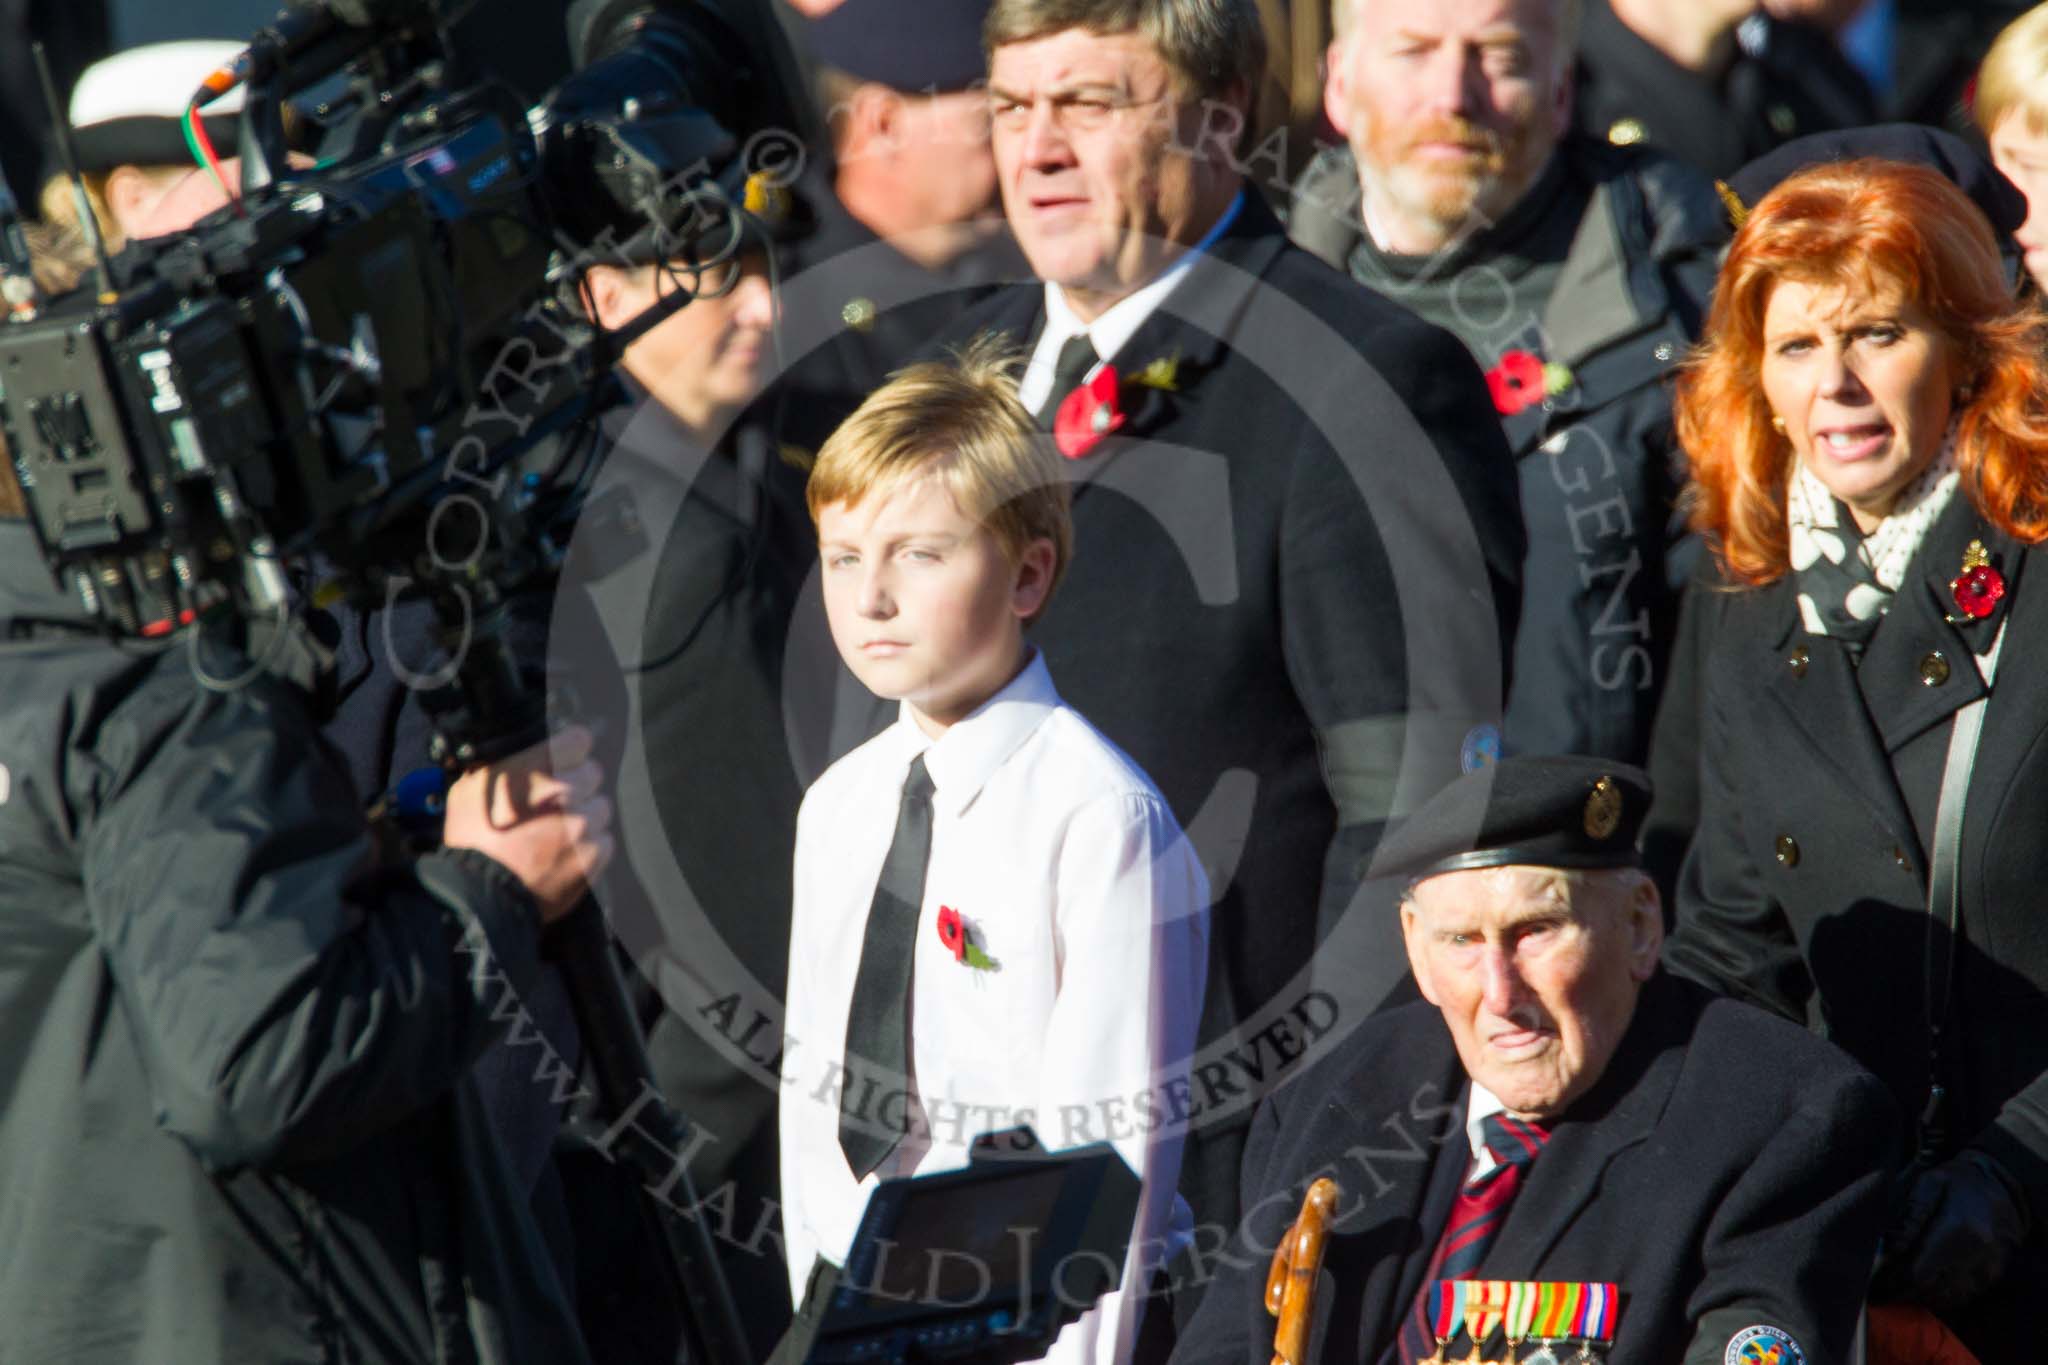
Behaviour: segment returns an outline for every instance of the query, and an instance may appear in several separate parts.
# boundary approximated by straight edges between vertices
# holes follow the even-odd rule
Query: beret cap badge
[[[1603,775],[1595,783],[1587,798],[1584,811],[1584,829],[1587,836],[1597,841],[1606,840],[1615,833],[1621,822],[1624,803],[1622,793],[1612,778]]]
[[[1453,779],[1387,833],[1372,856],[1372,876],[1416,880],[1452,871],[1513,865],[1589,869],[1640,865],[1634,840],[1652,796],[1648,776],[1636,768],[1593,755],[1507,755]]]

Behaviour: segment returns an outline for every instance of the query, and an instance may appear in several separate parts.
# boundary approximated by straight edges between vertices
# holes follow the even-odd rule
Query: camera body
[[[762,130],[735,120],[795,118],[792,93],[773,83],[793,68],[771,23],[741,0],[707,0],[658,12],[645,2],[580,5],[579,48],[594,60],[528,111],[500,85],[459,85],[460,55],[446,52],[442,20],[428,0],[331,0],[283,12],[242,58],[241,196],[182,235],[129,248],[98,286],[0,326],[0,420],[46,564],[116,635],[164,636],[228,608],[245,618],[281,618],[293,608],[285,564],[317,563],[335,590],[370,608],[405,588],[430,594],[467,628],[480,603],[500,600],[559,566],[545,529],[573,518],[576,488],[514,464],[535,447],[594,414],[622,337],[597,334],[572,296],[582,268],[651,233],[665,254],[706,261],[739,250],[743,217],[731,189],[749,173],[736,134]],[[306,173],[285,169],[282,101],[346,67],[354,118],[345,154]]]
[[[452,490],[444,467],[494,362],[542,289],[554,240],[535,176],[538,157],[526,128],[481,108],[430,138],[265,194],[132,262],[127,288],[0,329],[0,412],[31,517],[50,567],[120,633],[163,634],[222,600],[262,614],[284,608],[279,558],[317,550],[338,565],[360,564],[365,587],[391,547],[379,533]]]

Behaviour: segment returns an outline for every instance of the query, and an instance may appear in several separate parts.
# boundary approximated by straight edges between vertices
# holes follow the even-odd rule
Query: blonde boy
[[[1189,1232],[1187,1207],[1174,1196],[1182,1139],[1170,1095],[1182,1094],[1205,980],[1208,885],[1165,802],[1146,776],[1060,699],[1023,630],[1045,607],[1065,568],[1072,537],[1060,461],[1017,398],[1009,354],[984,339],[953,361],[911,367],[872,395],[823,447],[809,484],[831,633],[850,669],[880,697],[901,702],[898,722],[830,768],[807,792],[798,821],[781,1147],[784,1222],[793,1294],[800,1300],[815,1256],[840,1262],[877,1179],[962,1165],[976,1135],[1027,1121],[1053,1149],[1109,1139],[1146,1183],[1122,1288],[1062,1333],[1048,1360],[1128,1360],[1151,1271]]]
[[[2048,97],[2042,88],[2048,77],[2048,5],[2038,5],[2003,29],[1988,51],[1978,71],[1972,113],[1987,142],[1994,163],[2026,196],[2029,215],[2014,235],[2024,254],[2024,266],[2041,290],[2048,291]]]

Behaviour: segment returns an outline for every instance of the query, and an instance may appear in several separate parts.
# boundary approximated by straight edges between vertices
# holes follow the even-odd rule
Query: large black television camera
[[[489,624],[507,596],[556,571],[561,550],[547,531],[574,518],[572,462],[521,459],[593,416],[619,348],[691,297],[744,243],[746,191],[786,187],[803,145],[793,62],[766,5],[755,0],[579,0],[573,18],[581,68],[530,110],[503,85],[471,80],[446,33],[468,4],[431,0],[327,0],[284,10],[236,62],[194,93],[194,111],[236,84],[243,88],[235,197],[188,232],[124,250],[79,294],[45,304],[25,296],[26,259],[7,263],[13,314],[0,329],[0,422],[48,567],[114,634],[155,638],[230,612],[241,622],[287,616],[295,607],[285,565],[317,562],[332,591],[371,609],[405,590],[433,598],[458,664],[450,762],[481,758],[490,734],[531,730],[507,716],[533,704]],[[582,268],[649,244],[682,265],[682,287],[624,333],[597,334],[573,297]],[[345,71],[346,94],[328,97],[328,158],[305,168],[288,156],[282,111],[289,99]],[[197,160],[217,160],[195,125]]]
[[[256,660],[242,678],[199,682],[238,687],[268,667],[278,642],[301,639],[311,576],[369,610],[404,594],[428,598],[441,624],[450,683],[429,699],[447,768],[480,764],[534,742],[546,728],[545,697],[509,644],[511,601],[552,583],[587,480],[582,437],[609,400],[617,352],[677,308],[717,288],[748,241],[748,198],[787,195],[806,141],[794,62],[764,0],[575,0],[568,16],[579,69],[530,110],[504,86],[471,78],[447,34],[469,5],[461,0],[327,0],[287,9],[193,95],[187,136],[226,204],[181,233],[106,254],[88,285],[59,299],[41,298],[10,195],[0,190],[0,426],[46,565],[116,639],[147,644],[232,630]],[[604,1151],[650,1193],[677,1189],[690,1209],[684,1120],[659,1099],[601,916],[588,904],[551,930],[604,1118],[626,1116]],[[743,1365],[749,1354],[703,1223],[648,1200],[682,1310],[686,1357],[713,1365]],[[662,260],[680,286],[635,322],[607,333],[590,326],[575,290],[590,263]],[[319,163],[292,156],[283,107],[318,84],[326,111]],[[197,114],[238,84],[245,92],[232,162],[222,162]]]

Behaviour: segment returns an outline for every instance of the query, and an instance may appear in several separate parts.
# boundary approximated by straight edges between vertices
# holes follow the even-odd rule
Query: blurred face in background
[[[981,88],[949,92],[900,92],[870,81],[853,87],[851,94],[831,110],[837,160],[837,187],[844,203],[872,229],[935,270],[1001,231],[995,165],[990,144],[988,102]]]
[[[604,328],[618,329],[681,286],[712,296],[695,298],[628,345],[622,367],[707,447],[714,443],[732,417],[761,391],[771,370],[776,309],[764,256],[755,251],[696,277],[684,271],[647,266],[632,268],[595,266],[587,273],[586,284],[592,316]]]
[[[109,249],[116,249],[130,240],[182,230],[211,208],[202,207],[199,212],[180,211],[167,217],[172,225],[158,228],[158,206],[173,188],[187,188],[184,183],[195,173],[188,167],[121,165],[106,174],[102,196],[116,230],[108,240]],[[209,198],[218,190],[204,173],[198,173],[210,189]],[[239,160],[227,162],[239,173]],[[212,207],[225,203],[223,195]],[[187,221],[173,221],[180,216]]]
[[[1570,122],[1570,54],[1559,36],[1560,0],[1351,0],[1350,26],[1330,47],[1324,108],[1334,127],[1345,135],[1358,163],[1368,228],[1383,249],[1419,256],[1442,248],[1477,218],[1480,226],[1499,220],[1533,186]]]
[[[117,187],[110,176],[108,192],[109,207],[128,238],[140,240],[186,232],[207,215],[227,206],[240,192],[241,163],[238,157],[229,157],[220,164],[220,180],[207,170],[195,168],[171,174],[144,175],[127,189]],[[295,151],[288,156],[288,167],[295,170],[310,169],[315,163],[311,157]],[[234,189],[233,197],[223,184]]]
[[[990,146],[987,98],[981,89],[956,92],[897,96],[891,133],[906,162],[917,168],[913,189],[931,223],[959,223],[993,214],[996,204],[996,171]]]
[[[2026,270],[2040,288],[2048,292],[2048,132],[2036,131],[2031,124],[2026,110],[2013,109],[2006,113],[1993,129],[1988,143],[1994,164],[2024,193],[2028,207],[2028,217],[2014,235],[2023,252]]]

